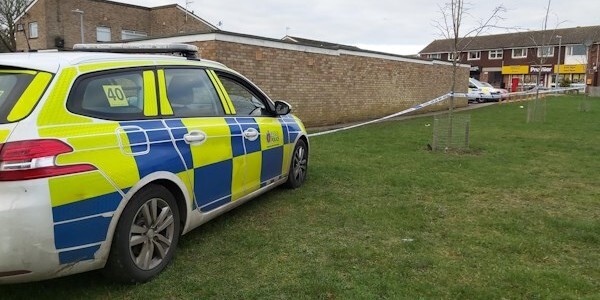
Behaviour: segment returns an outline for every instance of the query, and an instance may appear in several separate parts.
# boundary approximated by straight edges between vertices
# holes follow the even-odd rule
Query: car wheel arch
[[[191,205],[193,199],[185,193],[186,187],[185,183],[177,175],[167,172],[157,172],[147,176],[139,181],[135,186],[128,190],[119,206],[112,216],[112,220],[107,233],[105,242],[99,251],[101,254],[98,259],[102,260],[102,265],[105,264],[108,258],[117,226],[122,214],[129,203],[134,196],[145,188],[150,185],[161,185],[171,192],[175,198],[178,208],[180,216],[181,230],[180,234],[184,233],[188,230]]]
[[[304,141],[306,145],[307,157],[309,157],[310,153],[310,146],[309,141],[307,137],[308,136],[302,135],[301,135],[296,142],[296,144],[299,140],[303,140]]]

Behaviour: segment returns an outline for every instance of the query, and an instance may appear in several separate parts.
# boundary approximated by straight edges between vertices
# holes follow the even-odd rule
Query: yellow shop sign
[[[570,74],[585,73],[586,71],[586,65],[584,64],[578,64],[574,65],[560,65],[560,71],[557,65],[554,66],[554,72],[557,73],[565,73]]]
[[[503,66],[502,69],[502,74],[508,75],[523,74],[528,74],[529,72],[529,66],[527,65],[515,65],[511,66]]]

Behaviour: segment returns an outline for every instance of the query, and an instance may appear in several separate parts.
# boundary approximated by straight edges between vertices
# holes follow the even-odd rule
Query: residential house
[[[146,7],[105,0],[35,0],[27,8],[24,14],[17,18],[17,50],[22,51],[48,49],[70,49],[76,43],[118,42],[135,39],[150,37],[158,37],[176,34],[209,32],[218,28],[177,4],[155,7]]]
[[[557,82],[569,81],[574,84],[596,86],[600,85],[598,81],[598,60],[600,48],[600,26],[581,27],[490,35],[461,39],[458,49],[462,50],[458,55],[458,61],[471,65],[471,77],[488,82],[495,86],[510,89],[514,91],[530,88],[536,85],[540,72],[541,76],[540,83],[547,87],[556,86]],[[448,61],[453,61],[452,46],[453,40],[435,40],[427,46],[420,52],[420,56],[425,58]]]

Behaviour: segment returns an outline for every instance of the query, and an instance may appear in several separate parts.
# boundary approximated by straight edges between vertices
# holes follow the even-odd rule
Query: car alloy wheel
[[[173,212],[167,203],[163,199],[153,198],[144,203],[137,212],[132,222],[129,235],[130,237],[129,242],[131,258],[137,267],[143,270],[150,270],[155,268],[162,263],[171,248],[175,234],[175,225]]]
[[[292,175],[296,182],[303,182],[305,178],[307,169],[307,162],[306,149],[303,145],[296,148],[294,153],[292,165]]]

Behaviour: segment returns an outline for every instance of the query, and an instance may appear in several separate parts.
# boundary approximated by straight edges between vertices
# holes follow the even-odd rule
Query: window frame
[[[437,60],[441,59],[441,55],[443,54],[440,53],[429,53],[431,54],[427,54],[427,58],[430,59],[439,59]]]
[[[527,58],[528,56],[528,48],[524,47],[522,48],[513,48],[511,52],[512,55],[510,56],[514,59],[520,59]],[[524,50],[524,54],[523,52],[522,56],[516,56],[515,54],[515,50]]]
[[[459,59],[453,57],[454,55],[454,53],[453,52],[449,52],[448,55],[448,61],[455,61],[453,60],[459,61]],[[459,52],[456,53],[458,58],[459,56],[460,58],[460,54]]]
[[[541,57],[547,58],[554,57],[555,55],[554,46],[541,46],[537,48],[537,57],[539,58],[543,58]],[[542,49],[544,48],[551,49],[551,54],[545,55]]]
[[[496,49],[492,50],[489,50],[488,53],[488,59],[491,60],[499,60],[503,59],[503,54],[504,50],[502,49]],[[492,57],[493,52],[495,55],[495,57]]]
[[[229,79],[241,85],[258,98],[265,106],[269,114],[268,116],[261,116],[264,117],[276,117],[277,115],[275,112],[275,107],[274,103],[260,88],[244,77],[233,73],[222,70],[217,69],[213,69],[219,80],[220,81],[222,77]],[[234,116],[241,117],[237,113],[237,108],[236,110],[236,114],[231,114]],[[228,95],[230,93],[224,88]],[[253,117],[251,116],[245,116],[248,117]],[[233,105],[233,103],[230,104]]]
[[[39,38],[39,26],[37,21],[33,22],[31,22],[28,24],[29,34],[28,32],[29,38],[30,39],[35,39]],[[33,31],[33,26],[35,26],[35,36],[33,35],[34,29]]]
[[[159,70],[163,70],[165,86],[165,95],[167,95],[167,100],[173,111],[173,115],[162,115],[162,112],[158,114],[163,116],[162,117],[167,119],[178,118],[184,119],[189,118],[222,118],[229,115],[225,111],[224,104],[219,95],[218,88],[214,84],[210,78],[208,72],[210,69],[204,67],[190,66],[180,66],[173,65],[169,66],[160,66]],[[203,71],[206,75],[209,81],[208,82],[212,87],[217,98],[219,107],[222,114],[212,115],[206,115],[184,116],[178,115],[172,107],[172,103],[168,98],[168,89],[169,89],[166,76],[166,70],[196,70]],[[159,88],[157,84],[157,91]]]
[[[480,60],[481,58],[481,51],[468,51],[467,60],[472,61],[476,60]],[[471,55],[472,54],[474,53],[477,54],[475,58],[472,58]]]
[[[137,39],[144,38],[148,37],[148,33],[144,31],[130,30],[122,29],[121,32],[121,40],[125,41],[126,40],[133,40]],[[124,34],[129,34],[133,36],[134,37],[126,38],[124,36]]]
[[[566,55],[569,56],[583,56],[587,55],[587,47],[585,47],[585,45],[578,44],[576,45],[572,45],[566,46]],[[579,47],[583,48],[584,52],[584,54],[573,54],[573,50],[575,47]]]
[[[111,27],[105,26],[97,26],[96,29],[96,41],[99,42],[111,42],[112,40],[112,31]],[[99,29],[106,29],[109,31],[105,32],[101,32],[104,34],[108,33],[108,40],[101,40],[100,38]]]
[[[156,69],[153,65],[152,67],[139,67],[119,69],[107,70],[88,73],[82,75],[75,78],[73,85],[66,99],[65,108],[72,114],[110,121],[128,121],[141,120],[160,119],[161,117],[160,113],[159,98],[157,80],[157,74]],[[148,116],[144,115],[144,106],[139,114],[135,113],[117,113],[109,115],[94,111],[88,110],[83,108],[83,99],[78,101],[77,106],[75,103],[74,97],[79,96],[83,96],[83,94],[79,95],[81,90],[82,83],[89,78],[104,76],[114,74],[123,74],[139,72],[139,74],[142,78],[142,84],[143,82],[143,75],[144,71],[152,71],[155,76],[155,83],[154,87],[156,95],[157,106],[159,107],[159,114],[156,116]],[[144,93],[143,103],[146,105],[146,94]],[[142,89],[146,88],[142,85]]]

